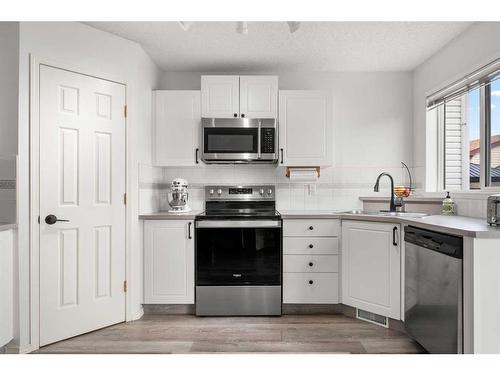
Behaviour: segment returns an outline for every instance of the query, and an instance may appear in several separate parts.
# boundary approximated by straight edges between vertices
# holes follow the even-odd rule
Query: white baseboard
[[[132,313],[130,319],[127,319],[127,321],[131,321],[138,320],[144,315],[144,310],[141,304],[140,308]]]

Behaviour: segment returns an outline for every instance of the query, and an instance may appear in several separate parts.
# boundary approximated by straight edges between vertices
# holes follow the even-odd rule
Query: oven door
[[[281,286],[282,248],[282,225],[280,220],[202,220],[196,222],[196,286]]]
[[[202,121],[203,134],[202,135],[202,160],[206,162],[221,162],[228,161],[232,162],[239,161],[246,162],[244,161],[258,160],[260,156],[260,134],[259,121],[254,119],[212,119],[204,118]]]

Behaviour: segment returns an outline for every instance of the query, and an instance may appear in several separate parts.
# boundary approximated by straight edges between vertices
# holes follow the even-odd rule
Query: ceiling
[[[146,51],[162,70],[169,71],[228,72],[265,72],[295,70],[324,71],[411,71],[462,32],[472,23],[469,22],[302,22],[299,30],[291,35],[286,22],[248,22],[248,35],[236,33],[236,22],[194,22],[188,31],[183,31],[177,22],[92,22],[87,24],[97,28],[140,43]]]

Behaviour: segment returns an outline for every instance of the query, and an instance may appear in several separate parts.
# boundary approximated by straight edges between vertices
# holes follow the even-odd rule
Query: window
[[[435,131],[436,135],[427,138],[428,150],[428,162],[435,159],[436,165],[435,171],[431,168],[427,175],[428,179],[435,180],[435,188],[431,190],[476,190],[491,187],[500,187],[500,59],[493,63],[496,70],[489,66],[483,68],[484,72],[477,71],[454,84],[427,98],[428,105],[427,130],[431,132]],[[435,172],[435,178],[431,175]]]
[[[487,135],[489,139],[488,157],[487,160],[490,166],[488,180],[489,178],[489,186],[500,186],[500,80],[496,80],[489,85],[488,88],[487,93],[489,105],[489,113],[487,117],[488,129]]]

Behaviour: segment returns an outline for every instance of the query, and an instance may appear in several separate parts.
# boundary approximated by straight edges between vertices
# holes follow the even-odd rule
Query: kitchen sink
[[[351,210],[349,211],[337,212],[341,214],[358,215],[378,216],[395,217],[419,218],[425,217],[430,215],[425,213],[409,212],[400,212],[378,211],[373,211],[355,210]]]

